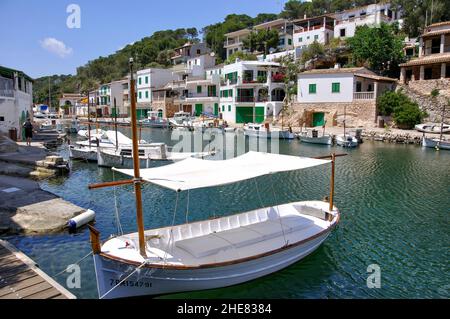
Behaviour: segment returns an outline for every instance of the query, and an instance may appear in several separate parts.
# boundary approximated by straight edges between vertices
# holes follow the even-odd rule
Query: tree
[[[398,64],[404,61],[403,48],[403,36],[398,33],[398,24],[390,25],[383,23],[378,27],[370,27],[365,25],[357,27],[354,37],[347,39],[347,42],[353,54],[355,64],[363,65],[368,64],[371,69],[378,73],[395,77],[398,76],[399,71]]]
[[[392,0],[391,4],[402,8],[404,18],[403,31],[411,37],[419,36],[423,31],[427,25],[438,22],[450,20],[450,0]]]
[[[300,62],[303,64],[314,58],[316,58],[325,54],[325,48],[322,44],[317,42],[318,41],[314,41],[313,43],[309,45],[306,49],[303,50],[301,55]]]
[[[243,40],[244,48],[252,52],[257,51],[267,53],[270,48],[277,48],[279,41],[279,36],[278,31],[274,30],[262,30],[256,32],[252,31],[247,38]]]
[[[230,64],[235,63],[236,59],[238,58],[243,61],[253,61],[257,60],[257,57],[255,55],[246,53],[242,51],[238,51],[229,56],[229,57],[225,62],[225,64]]]

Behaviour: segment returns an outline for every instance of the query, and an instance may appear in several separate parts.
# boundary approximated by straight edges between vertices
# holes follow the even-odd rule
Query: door
[[[240,124],[245,123],[249,123],[253,122],[253,107],[236,107],[236,123]]]
[[[255,121],[256,123],[260,123],[264,122],[265,117],[264,115],[265,107],[255,107]]]
[[[313,116],[313,127],[322,126],[325,124],[325,114],[322,112],[318,112],[320,113],[314,113]]]
[[[195,116],[200,116],[202,114],[203,110],[203,104],[196,104],[195,107]]]
[[[217,103],[215,103],[214,108],[214,115],[217,116],[219,115],[219,104]]]

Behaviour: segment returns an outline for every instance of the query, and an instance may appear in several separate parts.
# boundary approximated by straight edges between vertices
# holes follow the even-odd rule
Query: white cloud
[[[41,43],[42,48],[43,48],[48,51],[57,55],[62,58],[63,58],[72,54],[73,50],[72,48],[68,47],[63,42],[51,37],[49,38],[45,38]]]

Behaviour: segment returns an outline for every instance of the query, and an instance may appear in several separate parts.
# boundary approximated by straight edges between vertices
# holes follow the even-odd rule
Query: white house
[[[251,29],[244,29],[236,31],[225,34],[226,39],[224,43],[224,47],[227,53],[227,59],[233,54],[239,51],[243,51],[244,50],[243,41],[248,37],[251,32]]]
[[[231,123],[241,123],[256,122],[260,123],[271,117],[277,117],[281,110],[285,96],[284,76],[280,69],[280,64],[272,62],[248,61],[240,61],[238,58],[235,63],[223,66],[220,90],[220,116],[225,120]]]
[[[81,116],[87,116],[87,98],[81,94],[77,93],[63,93],[59,100],[59,111],[60,115]]]
[[[304,123],[308,126],[314,127],[326,124],[329,126],[337,125],[346,111],[347,115],[350,119],[354,117],[353,121],[360,121],[374,124],[377,116],[376,103],[377,98],[385,92],[391,90],[395,90],[396,79],[379,76],[373,72],[365,68],[341,68],[337,66],[332,69],[319,69],[303,72],[298,75],[298,87],[297,102],[295,106],[300,112],[304,114]]]
[[[152,109],[152,91],[153,89],[162,87],[168,83],[176,78],[172,70],[168,69],[152,68],[137,71],[137,79],[136,83],[137,89],[137,113],[138,119],[142,118],[147,117],[147,113]]]
[[[26,119],[32,116],[33,100],[33,79],[24,73],[20,71],[0,66],[0,132],[8,134],[10,130],[16,130],[18,139],[24,140],[22,126]]]
[[[334,29],[334,38],[344,38],[353,37],[358,26],[366,25],[371,26],[375,26],[379,25],[383,22],[388,23],[392,23],[398,20],[401,24],[401,10],[391,10],[391,3],[379,3],[355,8],[343,11],[335,14],[336,22]]]
[[[207,47],[206,43],[195,43],[187,42],[187,43],[182,46],[183,47],[176,48],[174,49],[175,53],[175,54],[171,59],[173,64],[175,65],[183,63],[186,63],[189,59],[193,58],[210,53],[210,49]]]
[[[334,29],[336,21],[334,17],[330,15],[318,16],[320,17],[306,18],[293,21],[293,41],[295,47],[303,49],[311,44],[315,41],[322,44],[327,45],[334,36]]]

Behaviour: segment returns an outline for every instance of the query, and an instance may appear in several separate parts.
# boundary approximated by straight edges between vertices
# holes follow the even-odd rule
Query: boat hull
[[[319,236],[299,245],[284,249],[279,252],[263,257],[231,265],[217,267],[180,270],[176,269],[150,268],[142,268],[128,278],[119,286],[109,291],[123,280],[135,270],[136,266],[129,265],[98,255],[94,255],[94,261],[99,297],[106,299],[158,295],[164,294],[220,288],[239,284],[265,276],[287,267],[301,260],[316,250],[326,239],[330,233],[331,229]]]
[[[100,151],[96,153],[96,159],[98,163],[98,166],[103,167],[107,167],[112,168],[110,167],[121,168],[133,168],[133,158],[130,156],[123,156],[110,154]],[[154,160],[147,158],[140,158],[140,168],[149,168],[154,166],[153,164]]]
[[[71,147],[69,150],[69,155],[71,159],[76,159],[97,162],[97,149],[96,147],[88,148],[81,148]]]
[[[317,138],[301,136],[299,138],[301,142],[306,143],[315,144],[328,145],[332,145],[332,137],[330,136],[317,137]]]
[[[353,136],[350,140],[347,135],[347,137],[341,136],[337,136],[336,139],[336,145],[348,148],[354,148],[358,146],[358,142],[356,138],[354,137]]]
[[[450,142],[446,141],[440,141],[437,139],[435,139],[423,138],[422,142],[422,146],[424,147],[431,148],[437,148],[441,149],[450,150]]]
[[[294,139],[295,137],[294,133],[292,133],[288,131],[274,131],[270,132],[264,131],[249,130],[245,130],[244,133],[247,136],[252,137],[256,137],[269,139],[273,138],[274,139]]]

